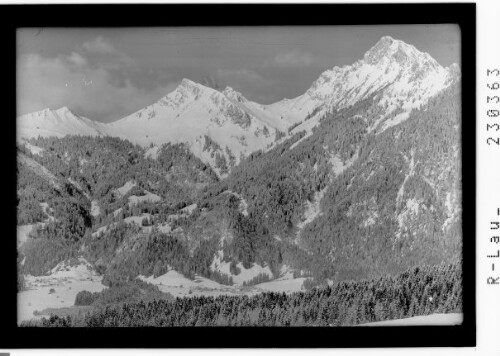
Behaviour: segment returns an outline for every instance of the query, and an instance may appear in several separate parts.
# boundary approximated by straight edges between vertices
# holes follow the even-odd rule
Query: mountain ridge
[[[121,119],[108,123],[101,123],[75,115],[66,107],[56,110],[45,109],[38,112],[24,115],[18,118],[18,137],[24,138],[54,135],[75,134],[119,137],[146,147],[152,144],[158,146],[168,142],[175,143],[185,143],[196,156],[212,166],[220,176],[224,175],[244,157],[258,150],[267,150],[284,138],[305,130],[308,136],[327,113],[345,108],[373,96],[370,114],[361,115],[369,125],[369,132],[379,133],[407,119],[411,111],[421,107],[432,97],[460,78],[460,69],[457,63],[445,68],[428,54],[404,42],[385,35],[364,54],[363,58],[350,65],[336,66],[323,72],[311,85],[305,93],[293,99],[285,99],[269,105],[263,105],[249,100],[229,86],[223,89],[216,89],[184,78],[174,90],[155,102]]]

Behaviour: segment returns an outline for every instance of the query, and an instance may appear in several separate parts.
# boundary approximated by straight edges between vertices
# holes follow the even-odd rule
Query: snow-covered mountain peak
[[[184,77],[176,90],[177,91],[185,92],[196,96],[197,95],[202,92],[206,89],[210,89],[209,88],[204,86],[189,79],[185,78]]]
[[[411,110],[422,106],[430,98],[459,78],[459,66],[443,67],[427,53],[420,51],[413,46],[389,36],[384,36],[370,49],[366,52],[363,58],[350,65],[336,66],[322,73],[319,77],[304,94],[288,102],[283,100],[268,107],[289,121],[302,123],[294,128],[292,133],[304,130],[311,132],[312,128],[318,124],[319,119],[329,112],[351,106],[362,100],[372,97],[377,100],[373,102],[378,108],[373,111],[380,110],[381,115],[372,115],[364,120],[369,126],[368,131],[376,130],[380,132],[405,120]],[[388,117],[393,118],[385,122]]]
[[[64,115],[69,114],[75,115],[71,112],[71,111],[67,106],[65,106],[60,108],[54,111],[56,112],[56,113]]]
[[[111,135],[125,138],[133,142],[147,147],[152,143],[158,146],[166,142],[186,144],[194,155],[211,165],[217,173],[223,175],[243,157],[259,149],[263,149],[275,141],[276,127],[284,129],[288,126],[281,127],[270,113],[265,113],[263,107],[244,98],[241,93],[229,87],[221,91],[184,78],[175,89],[157,102],[107,126]]]
[[[176,110],[183,106],[185,106],[194,101],[199,100],[203,93],[214,90],[184,77],[176,88],[171,92],[154,104],[135,113],[133,116],[140,118],[144,116],[145,113],[148,118],[155,117],[149,111],[153,112],[160,107],[168,107],[172,110]],[[148,111],[148,113],[144,112]]]
[[[235,90],[231,87],[227,86],[222,93],[228,98],[235,101],[242,103],[248,102],[247,101],[247,99],[239,92]]]
[[[364,63],[372,65],[387,65],[385,66],[396,65],[405,68],[410,68],[415,71],[416,66],[424,66],[430,68],[440,67],[438,63],[427,53],[420,51],[412,45],[406,43],[400,40],[396,40],[389,36],[384,36],[370,49],[364,54],[363,61]]]
[[[67,107],[61,107],[61,108],[54,110],[47,108],[41,110],[36,112],[26,114],[21,116],[24,120],[22,121],[27,121],[43,123],[45,121],[49,121],[55,123],[61,123],[80,120],[81,118],[76,115]]]
[[[395,48],[398,44],[392,37],[388,36],[384,36],[371,48],[365,53],[363,58],[365,63],[372,64],[376,64],[382,59],[388,55],[395,50]]]
[[[18,138],[28,138],[40,136],[54,136],[61,137],[70,134],[74,134],[94,136],[105,135],[106,124],[93,121],[76,115],[68,107],[63,107],[54,111],[48,108],[36,112],[23,115],[17,118],[17,134]]]
[[[183,78],[180,83],[179,86],[179,87],[188,89],[192,89],[196,87],[206,87],[201,84],[195,82],[187,78]]]
[[[375,65],[381,61],[393,57],[397,62],[402,63],[409,58],[414,59],[418,57],[419,51],[414,47],[403,42],[404,41],[396,40],[389,36],[384,36],[371,48],[365,53],[363,59],[365,63]]]

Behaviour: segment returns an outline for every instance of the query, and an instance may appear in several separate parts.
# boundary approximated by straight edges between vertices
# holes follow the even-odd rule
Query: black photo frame
[[[417,4],[207,4],[175,5],[169,4],[43,5],[9,5],[1,7],[0,33],[4,50],[2,54],[4,87],[3,107],[6,112],[4,119],[8,134],[2,139],[6,170],[3,175],[8,187],[5,192],[7,202],[3,204],[5,229],[0,240],[1,248],[0,268],[4,277],[0,303],[3,307],[3,315],[0,319],[1,333],[0,348],[235,348],[277,348],[440,347],[457,347],[476,346],[475,282],[475,134],[476,8],[475,3]],[[275,26],[291,25],[304,26],[331,25],[374,25],[378,24],[458,24],[461,31],[461,49],[463,126],[462,133],[463,227],[463,324],[454,326],[358,327],[325,328],[321,327],[296,328],[234,327],[192,328],[119,328],[22,328],[17,326],[16,263],[16,150],[16,73],[16,29],[23,27],[136,27],[163,26]]]

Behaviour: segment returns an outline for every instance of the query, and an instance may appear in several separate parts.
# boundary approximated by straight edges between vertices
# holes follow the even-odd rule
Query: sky
[[[457,25],[435,25],[310,26],[292,27],[229,27],[119,28],[33,28],[19,29],[17,33],[17,115],[49,108],[54,109],[66,106],[78,115],[102,122],[115,121],[157,101],[175,89],[183,78],[221,88],[229,86],[240,92],[248,99],[263,104],[270,104],[286,98],[294,98],[304,93],[322,72],[335,66],[349,65],[360,59],[383,36],[387,35],[413,45],[421,51],[427,52],[443,66],[460,63],[460,31]]]

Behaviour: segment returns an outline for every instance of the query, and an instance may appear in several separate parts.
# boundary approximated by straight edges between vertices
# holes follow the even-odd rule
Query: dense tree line
[[[19,270],[17,270],[23,274],[29,274],[35,276],[45,275],[47,273],[59,263],[66,260],[78,257],[78,252],[79,244],[74,242],[57,239],[36,238],[34,239],[28,239],[23,246],[20,252],[24,262],[23,266],[18,266]]]
[[[76,296],[74,306],[91,306],[95,308],[100,308],[112,305],[119,305],[124,303],[151,302],[155,300],[167,300],[171,301],[175,299],[169,294],[160,291],[157,286],[147,283],[138,279],[134,279],[128,283],[104,289],[99,292],[80,291]]]
[[[19,225],[30,224],[44,221],[48,217],[46,213],[44,213],[40,203],[46,201],[47,197],[53,190],[52,185],[45,179],[44,179],[20,162],[18,160],[17,167],[17,224]]]
[[[248,281],[244,281],[243,284],[243,286],[250,286],[255,285],[266,282],[270,281],[270,278],[268,274],[264,273],[259,273],[258,275]]]

